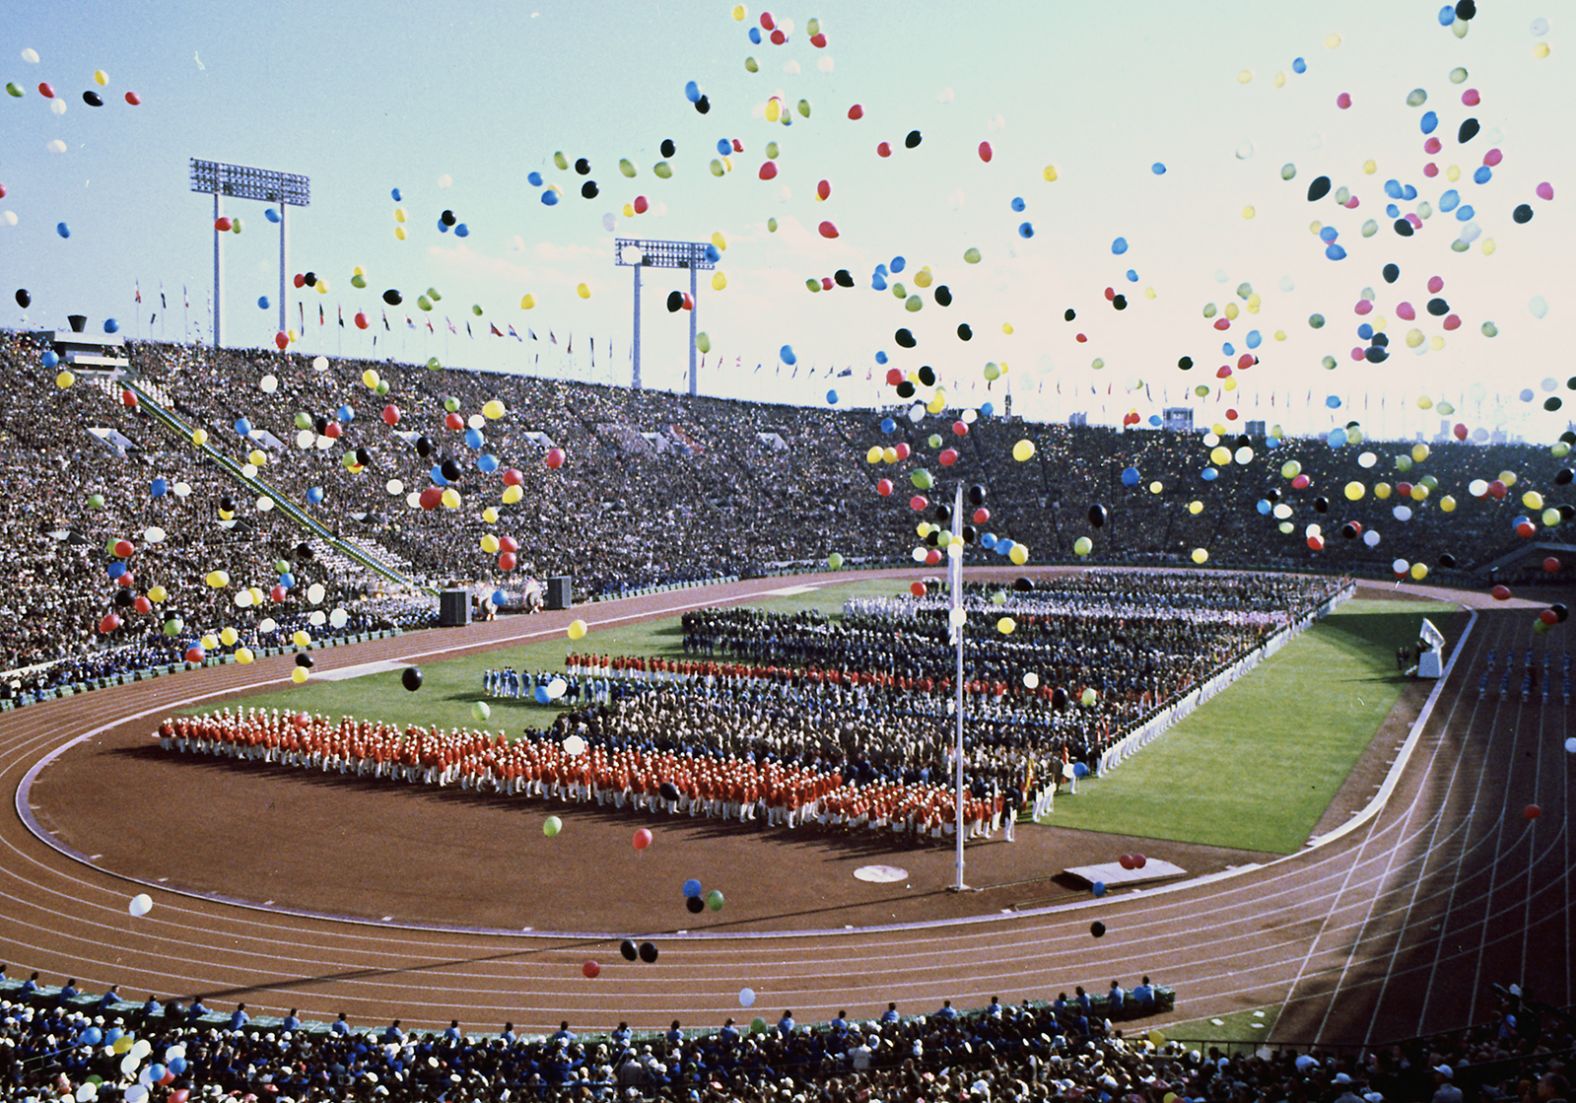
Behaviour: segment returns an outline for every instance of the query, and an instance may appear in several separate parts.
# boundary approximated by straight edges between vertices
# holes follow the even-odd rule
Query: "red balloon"
[[[1540,805],[1533,803],[1525,806],[1523,813],[1525,820],[1532,821],[1538,819],[1543,814]]]
[[[1468,427],[1462,423],[1457,423],[1452,430],[1453,434],[1458,440],[1465,441],[1469,434]]]
[[[227,216],[221,216],[214,221],[214,230],[221,232],[227,232],[231,230],[232,226],[232,220]]]
[[[823,32],[819,32],[810,37],[810,42],[817,48],[824,48],[827,44],[828,40],[826,36]]]
[[[1494,600],[1499,601],[1503,601],[1507,600],[1512,596],[1511,591],[1508,587],[1502,584],[1497,584],[1489,591]]]
[[[885,497],[890,496],[893,492],[894,487],[890,479],[882,478],[876,483],[876,491],[880,496]]]
[[[500,570],[506,572],[513,571],[517,565],[517,556],[512,552],[501,552],[497,558],[497,565]]]
[[[364,311],[357,311],[354,317],[354,322],[357,328],[364,330],[369,327],[369,320]]]
[[[135,584],[135,577],[132,571],[127,571],[116,580],[116,585],[122,588],[132,588]]]
[[[1544,624],[1551,627],[1558,623],[1558,614],[1552,609],[1546,609],[1539,613],[1538,619]]]
[[[694,299],[688,292],[682,293],[681,300],[681,308],[685,310],[694,310]]]
[[[120,539],[115,541],[113,548],[113,554],[119,558],[127,558],[134,554],[135,549],[133,544],[128,540]]]
[[[183,657],[188,664],[198,665],[205,661],[205,652],[203,648],[194,645],[186,650]]]
[[[958,462],[960,455],[956,449],[948,448],[942,451],[938,457],[940,464],[945,467],[949,467],[954,465]]]
[[[502,474],[502,480],[505,485],[521,485],[523,481],[523,475],[519,470],[511,467],[504,470]]]
[[[122,403],[125,407],[135,409],[139,404],[139,400],[135,393],[128,389],[122,391],[121,398]]]
[[[969,431],[967,423],[961,420],[956,420],[952,425],[952,431],[955,436],[962,437],[967,435]]]
[[[1404,498],[1410,496],[1414,485],[1408,482],[1403,481],[1397,483],[1395,487],[1395,493],[1400,497]]]
[[[288,591],[286,587],[282,584],[277,584],[271,588],[269,593],[270,599],[276,603],[282,603],[287,599]]]
[[[1561,568],[1561,562],[1556,556],[1548,556],[1542,562],[1542,569],[1547,573],[1553,574],[1558,573]]]
[[[594,979],[600,975],[601,969],[599,963],[594,960],[587,960],[581,967],[582,974],[588,979]]]
[[[982,525],[988,523],[991,515],[988,509],[984,507],[978,507],[972,515],[972,520],[975,525]]]
[[[293,276],[293,285],[298,289],[305,287],[305,278],[304,274],[298,273]]]
[[[904,378],[902,371],[894,367],[889,369],[886,375],[886,381],[888,385],[896,387],[903,382]]]
[[[551,469],[557,469],[562,467],[566,457],[564,451],[560,448],[555,447],[548,450],[545,457],[546,466]]]
[[[927,590],[926,584],[921,581],[916,581],[910,585],[910,591],[914,597],[919,598],[926,596]]]
[[[1292,481],[1291,485],[1295,489],[1301,490],[1306,488],[1311,485],[1311,477],[1306,474],[1298,474]]]
[[[653,838],[652,832],[646,828],[640,828],[635,831],[632,838],[632,844],[635,850],[642,851],[646,849],[652,844]]]
[[[990,163],[993,157],[993,150],[989,141],[981,141],[978,146],[978,155],[982,162]]]
[[[1310,550],[1317,552],[1324,549],[1325,543],[1322,536],[1316,535],[1307,537],[1307,545]]]
[[[1141,853],[1135,853],[1132,857],[1133,865],[1135,869],[1141,869],[1145,867],[1147,863],[1147,857]]]
[[[45,98],[52,98],[56,95],[53,86],[46,82],[41,82],[37,87],[38,92]]]
[[[762,11],[759,17],[760,26],[764,29],[769,31],[773,29],[775,24],[772,16],[769,11]]]
[[[787,40],[785,32],[780,28],[772,30],[770,37],[770,41],[775,45],[783,45]]]
[[[821,286],[823,290],[831,290],[835,284],[831,277],[822,277],[821,282]]]
[[[910,498],[909,503],[911,509],[916,512],[920,512],[926,509],[929,504],[928,500],[924,495],[915,494]]]
[[[884,158],[890,157],[892,150],[889,142],[883,141],[877,144],[876,151],[879,157]]]
[[[323,435],[330,439],[339,439],[343,432],[343,428],[338,421],[329,421],[325,427]]]
[[[514,553],[519,551],[519,544],[516,538],[506,535],[499,539],[499,546],[502,551]]]
[[[1133,863],[1134,861],[1132,856],[1124,853],[1119,856],[1118,861],[1122,869],[1129,870],[1135,868]]]
[[[649,200],[643,195],[637,195],[633,202],[633,208],[636,214],[644,214],[649,208]]]
[[[821,179],[817,185],[817,195],[822,200],[828,199],[831,193],[831,187],[829,183],[826,179]]]
[[[419,505],[425,510],[435,510],[441,502],[442,492],[440,488],[434,487],[428,487],[419,494]]]
[[[735,138],[731,140],[731,142],[734,153],[742,153],[744,150],[744,146],[741,139]]]
[[[170,1093],[170,1103],[187,1103],[189,1096],[189,1089],[181,1088]]]
[[[104,616],[100,621],[98,625],[98,629],[101,634],[110,634],[120,627],[122,622],[118,615],[110,613]]]
[[[465,427],[465,422],[463,417],[457,412],[450,412],[445,416],[444,423],[447,428],[453,431],[462,431]]]
[[[1536,526],[1529,520],[1524,519],[1515,526],[1515,531],[1518,536],[1524,539],[1531,539],[1536,533]]]
[[[285,350],[288,346],[289,342],[289,338],[287,333],[280,331],[275,335],[275,344],[281,350]]]
[[[393,404],[387,404],[382,411],[382,419],[388,426],[392,427],[397,425],[401,417],[401,413],[397,406]]]
[[[927,552],[925,560],[927,566],[936,566],[941,562],[942,556],[939,550],[935,548],[930,548]]]
[[[758,171],[758,176],[760,180],[767,181],[774,179],[777,174],[777,167],[774,161],[768,160],[762,163]]]
[[[1504,499],[1508,493],[1508,488],[1505,483],[1498,479],[1495,479],[1489,484],[1488,491],[1491,496],[1498,500]]]
[[[900,461],[908,459],[912,452],[911,446],[906,442],[899,442],[895,447],[895,451],[897,456]]]
[[[862,105],[856,103],[850,106],[847,113],[847,117],[851,120],[857,121],[863,117],[864,111]]]
[[[140,594],[134,601],[133,607],[138,614],[146,614],[152,611],[152,603],[150,599]]]
[[[137,106],[142,103],[140,95],[133,91],[127,91],[124,96],[125,101],[128,105]]]

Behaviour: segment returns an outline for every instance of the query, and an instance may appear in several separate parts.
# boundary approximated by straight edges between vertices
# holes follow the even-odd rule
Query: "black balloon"
[[[939,504],[934,507],[934,518],[937,523],[942,525],[946,525],[950,522],[952,514],[950,507],[944,504]]]
[[[1052,696],[1052,700],[1053,708],[1059,711],[1065,709],[1068,704],[1068,696],[1067,691],[1062,687],[1058,686],[1053,689]]]
[[[440,221],[443,225],[452,227],[456,224],[457,218],[454,212],[450,209],[445,209],[440,216]]]
[[[661,154],[665,159],[674,156],[676,152],[676,146],[672,139],[663,139],[659,146]]]
[[[1414,236],[1414,228],[1411,222],[1405,218],[1399,218],[1394,222],[1393,227],[1395,231],[1399,236],[1406,237]]]
[[[647,941],[640,944],[638,951],[638,955],[641,961],[649,964],[657,962],[659,954],[658,949],[653,943]]]
[[[1316,511],[1322,513],[1328,513],[1330,505],[1328,498],[1321,496],[1315,499],[1313,504]]]
[[[922,143],[922,136],[920,131],[916,129],[909,132],[906,136],[904,142],[906,148],[911,149],[917,148]]]
[[[852,288],[854,285],[854,280],[852,274],[846,269],[839,269],[834,275],[834,282],[839,286],[846,288]]]
[[[1441,297],[1434,297],[1429,300],[1426,307],[1429,314],[1435,316],[1445,316],[1449,311],[1449,307],[1448,302]]]
[[[1438,562],[1442,568],[1452,568],[1456,566],[1457,560],[1453,554],[1449,553],[1445,553],[1440,555]]]
[[[1033,590],[1034,586],[1032,580],[1025,576],[1021,576],[1014,580],[1013,589],[1019,592],[1028,592]]]
[[[135,596],[131,591],[125,588],[118,588],[113,599],[115,605],[123,607],[131,606],[134,602]]]
[[[934,369],[929,365],[922,365],[918,371],[918,377],[921,384],[925,386],[934,386],[936,379],[936,375]]]
[[[895,390],[899,398],[906,399],[911,397],[915,394],[916,388],[912,381],[905,379],[897,384]]]
[[[364,467],[369,465],[371,461],[371,454],[369,449],[364,446],[356,448],[355,457],[358,465]]]
[[[1458,143],[1467,143],[1480,132],[1480,122],[1474,117],[1469,117],[1462,122],[1458,129]]]
[[[1457,18],[1463,21],[1469,21],[1476,16],[1477,12],[1475,0],[1459,0],[1455,6],[1455,13]]]
[[[415,447],[419,455],[425,458],[431,455],[434,449],[432,441],[426,436],[422,435],[417,438],[415,442]]]
[[[314,553],[310,545],[305,542],[301,542],[296,545],[295,550],[295,558],[302,560],[309,560],[314,558]]]
[[[1099,921],[1094,921],[1090,926],[1090,932],[1093,937],[1098,938],[1103,937],[1106,932],[1106,927],[1104,923]]]
[[[666,300],[666,304],[668,312],[677,312],[683,308],[683,293],[676,290],[669,293]]]
[[[420,689],[423,683],[424,676],[422,671],[419,667],[411,666],[402,670],[401,681],[403,688],[410,692],[414,692]]]
[[[1528,204],[1524,203],[1518,205],[1514,208],[1512,213],[1513,221],[1519,224],[1524,224],[1531,221],[1533,217],[1533,208]]]
[[[321,436],[325,433],[329,422],[326,416],[319,415],[314,418],[314,428],[317,434]]]
[[[979,506],[983,505],[987,497],[987,488],[982,484],[971,484],[967,490],[967,496],[969,501],[972,505]]]
[[[462,470],[458,462],[452,459],[448,459],[443,461],[440,466],[440,470],[445,480],[453,482],[460,478]]]
[[[1097,528],[1103,527],[1108,517],[1108,512],[1107,508],[1100,504],[1093,504],[1088,511],[1088,519],[1091,525]]]
[[[233,498],[228,495],[222,495],[218,506],[222,510],[232,512],[236,509],[236,504]]]
[[[971,524],[964,524],[961,529],[961,535],[965,544],[974,544],[978,535],[976,528]]]
[[[1564,468],[1555,473],[1554,482],[1559,485],[1569,485],[1576,477],[1576,470],[1569,468]]]
[[[582,157],[577,159],[574,164],[574,169],[576,173],[583,176],[589,174],[590,170],[590,164],[588,160]]]
[[[699,897],[686,897],[685,904],[687,911],[693,914],[698,914],[704,911],[705,905],[703,900]]]
[[[1554,603],[1550,608],[1556,615],[1559,622],[1565,622],[1568,618],[1569,614],[1569,610],[1566,604],[1562,603]]]
[[[663,799],[667,801],[676,801],[680,799],[680,793],[676,786],[670,781],[665,781],[660,784],[659,791]]]
[[[708,96],[703,94],[694,104],[695,110],[702,115],[709,113],[711,105]]]
[[[944,284],[936,287],[933,293],[934,298],[937,304],[944,307],[950,306],[953,300],[953,297],[949,287]]]
[[[392,306],[398,306],[402,301],[402,294],[396,289],[391,289],[385,290],[382,296],[384,302]]]
[[[1067,308],[1064,313],[1064,320],[1070,322],[1076,318],[1076,311],[1072,308]]]
[[[1328,194],[1331,189],[1330,177],[1321,175],[1310,182],[1307,191],[1307,198],[1310,202],[1319,200]]]
[[[296,653],[295,660],[295,666],[310,669],[314,667],[315,663],[311,656],[304,652]]]
[[[1180,370],[1186,371],[1191,370],[1194,366],[1194,360],[1189,356],[1182,356],[1178,361],[1178,366]]]
[[[895,341],[900,347],[909,348],[915,348],[918,342],[908,328],[900,328],[895,332],[894,337]]]
[[[83,91],[82,97],[83,101],[89,106],[94,107],[102,107],[104,102],[101,96],[98,92],[91,90]]]
[[[1128,304],[1125,295],[1118,294],[1113,297],[1112,302],[1113,308],[1117,310],[1125,310]]]
[[[638,957],[638,950],[636,944],[631,940],[626,939],[621,942],[620,947],[621,956],[626,960],[632,962],[636,961]]]
[[[314,271],[307,271],[303,277],[305,285],[309,287],[315,287],[319,280]]]
[[[960,340],[967,341],[971,340],[973,335],[971,326],[966,323],[958,324],[956,332]]]
[[[1399,277],[1400,273],[1399,266],[1394,263],[1387,263],[1383,268],[1382,273],[1384,280],[1388,283],[1395,283]]]
[[[599,193],[599,188],[595,181],[588,180],[581,186],[581,194],[584,199],[594,199]]]
[[[29,291],[24,288],[18,288],[15,293],[15,300],[20,308],[27,309],[31,304],[31,296]]]

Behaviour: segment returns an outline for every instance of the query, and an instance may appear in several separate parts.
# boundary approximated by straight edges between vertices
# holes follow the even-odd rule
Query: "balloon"
[[[543,835],[549,838],[557,837],[561,833],[563,824],[560,817],[555,815],[545,818],[543,825]]]
[[[642,851],[646,849],[652,844],[653,838],[652,832],[646,828],[640,828],[635,831],[632,840],[632,844],[635,850]]]
[[[578,619],[571,621],[567,629],[567,635],[569,639],[578,641],[586,636],[588,630],[585,621]]]
[[[128,903],[129,914],[139,918],[145,916],[152,910],[153,902],[148,894],[136,894]]]
[[[491,712],[490,706],[486,702],[480,701],[471,703],[470,714],[473,720],[477,723],[482,723],[489,719]]]
[[[414,692],[420,689],[423,683],[424,675],[420,667],[410,666],[403,669],[401,676],[401,683],[404,689],[410,692]]]
[[[641,943],[638,949],[638,955],[641,961],[645,963],[652,964],[658,960],[659,954],[658,948],[652,943],[648,941]]]
[[[594,979],[600,975],[601,969],[600,965],[594,960],[588,960],[582,964],[582,974],[589,979]]]

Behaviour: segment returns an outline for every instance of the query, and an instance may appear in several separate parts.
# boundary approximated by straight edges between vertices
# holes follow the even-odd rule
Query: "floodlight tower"
[[[221,196],[255,200],[278,206],[279,263],[278,330],[287,330],[286,303],[286,206],[305,206],[310,204],[310,182],[307,176],[191,158],[190,165],[190,191],[213,195],[214,240],[213,245],[213,345],[221,346],[221,293],[222,259],[220,232],[216,224],[221,215]]]
[[[697,359],[696,341],[698,326],[698,312],[697,271],[716,268],[712,245],[706,242],[693,242],[615,238],[615,266],[633,267],[632,374],[632,388],[641,389],[640,295],[642,280],[641,274],[644,267],[689,269],[691,297],[689,355],[689,396],[697,394]]]

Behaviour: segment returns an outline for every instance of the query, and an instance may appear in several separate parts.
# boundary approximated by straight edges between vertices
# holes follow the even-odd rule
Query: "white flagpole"
[[[965,891],[967,887],[964,877],[965,858],[964,753],[964,701],[963,564],[962,522],[963,510],[963,487],[960,481],[956,488],[952,517],[952,541],[948,548],[951,600],[952,640],[956,648],[956,667],[954,712],[955,722],[956,877],[954,891]]]

